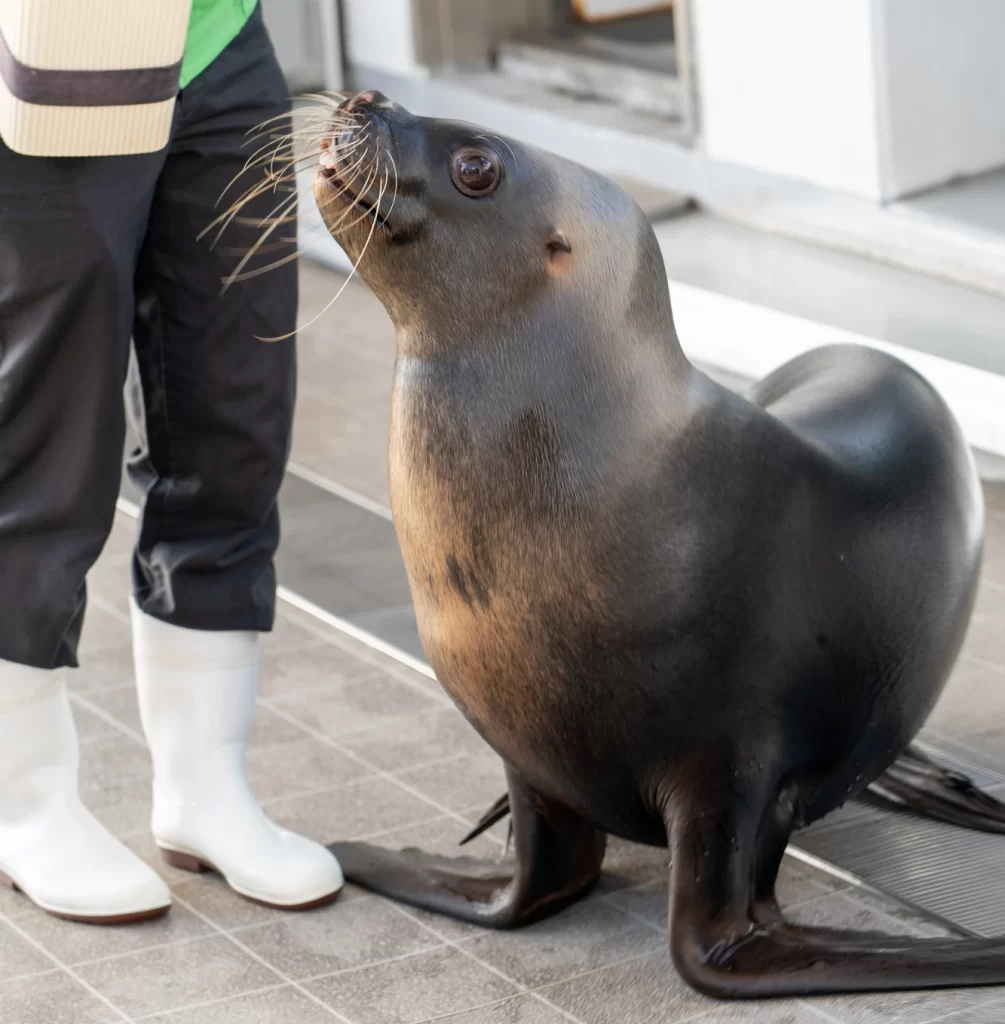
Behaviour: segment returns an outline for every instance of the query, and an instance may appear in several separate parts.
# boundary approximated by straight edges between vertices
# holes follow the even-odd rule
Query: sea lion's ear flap
[[[569,254],[572,250],[571,244],[565,234],[557,229],[553,229],[549,237],[547,244],[547,248],[553,257],[562,254]]]

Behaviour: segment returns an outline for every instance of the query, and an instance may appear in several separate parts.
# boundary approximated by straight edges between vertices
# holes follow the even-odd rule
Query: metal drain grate
[[[796,836],[791,845],[852,875],[866,885],[960,931],[987,937],[1005,934],[1005,836],[979,833],[898,813],[882,811],[855,801]],[[969,760],[960,745],[928,745],[927,752],[942,763],[971,777],[979,786],[1000,799],[1005,799],[1005,775],[988,765],[985,759]]]

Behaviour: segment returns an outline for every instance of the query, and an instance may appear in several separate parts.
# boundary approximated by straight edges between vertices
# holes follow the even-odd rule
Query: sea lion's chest
[[[389,454],[389,480],[396,531],[409,578],[420,634],[427,654],[443,686],[490,743],[504,753],[530,732],[543,730],[569,696],[561,688],[554,637],[571,633],[570,619],[588,614],[593,573],[588,559],[578,551],[579,539],[548,514],[547,489],[555,486],[551,467],[542,461],[542,430],[528,455],[525,420],[522,437],[504,429],[480,432],[476,418],[443,408],[448,404],[419,387],[396,385],[392,408]]]

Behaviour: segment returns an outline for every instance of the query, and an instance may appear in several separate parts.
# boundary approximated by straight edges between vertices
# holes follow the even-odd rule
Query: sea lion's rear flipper
[[[717,998],[743,999],[998,985],[1005,983],[1005,939],[928,938],[801,926],[787,922],[774,901],[774,883],[793,819],[793,800],[776,796],[759,805],[756,792],[740,792],[732,778],[732,805],[727,802],[725,789],[692,802],[667,823],[671,844],[670,891],[670,946],[673,963],[687,982],[703,993]]]
[[[528,924],[561,910],[587,892],[599,877],[607,837],[564,807],[536,794],[508,768],[507,777],[509,792],[483,818],[475,830],[478,834],[506,815],[503,805],[512,813],[513,861],[491,862],[468,857],[450,858],[428,854],[413,848],[394,852],[363,843],[334,843],[328,846],[340,862],[346,878],[357,885],[410,905],[488,927],[510,928]]]
[[[1005,834],[1005,804],[979,790],[968,777],[938,765],[913,745],[895,763],[886,773],[868,787],[865,796],[871,803],[978,831]]]

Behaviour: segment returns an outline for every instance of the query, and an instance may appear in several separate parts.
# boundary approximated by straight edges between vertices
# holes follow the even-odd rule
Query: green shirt
[[[216,59],[240,32],[257,5],[258,0],[193,0],[181,73],[180,88],[184,88]]]

